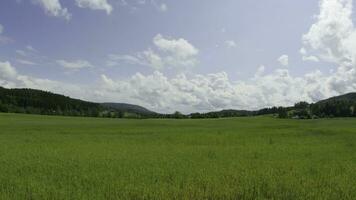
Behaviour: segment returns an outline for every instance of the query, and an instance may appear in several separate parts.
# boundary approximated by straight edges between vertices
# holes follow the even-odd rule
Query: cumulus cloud
[[[278,61],[282,66],[287,67],[289,64],[289,56],[287,55],[283,55],[279,57],[278,60]]]
[[[322,0],[320,3],[320,14],[316,17],[317,21],[311,27],[308,33],[305,34],[302,39],[303,41],[305,51],[309,52],[304,56],[313,56],[313,59],[317,58],[327,62],[331,62],[340,65],[355,65],[356,57],[356,31],[352,19],[352,0]]]
[[[13,68],[9,62],[0,62],[0,77],[5,80],[9,80],[10,78],[10,80],[16,77],[17,73],[15,69]]]
[[[59,0],[33,0],[34,3],[38,4],[45,10],[46,14],[50,15],[51,16],[60,17],[68,20],[71,18],[71,14],[69,13],[67,8],[63,8],[61,5]]]
[[[160,50],[171,53],[175,57],[184,59],[185,58],[189,58],[195,56],[199,53],[198,49],[196,48],[186,40],[182,38],[178,39],[171,39],[163,37],[160,33],[154,37],[153,42],[159,50]]]
[[[231,40],[227,40],[226,42],[225,40],[225,45],[230,48],[235,48],[237,45],[235,41]]]
[[[85,60],[76,60],[72,61],[62,60],[57,60],[56,63],[67,69],[76,70],[82,69],[85,68],[90,68],[94,66],[89,62]]]
[[[335,64],[338,67],[331,77],[325,78],[327,77],[317,76],[318,80],[322,79],[326,84],[329,90],[337,94],[341,94],[346,92],[355,91],[356,77],[355,79],[356,59],[356,30],[352,21],[353,7],[353,0],[320,0],[320,12],[316,18],[316,22],[311,27],[308,33],[304,34],[302,38],[304,47],[301,50],[301,54],[308,60],[328,62]],[[323,93],[321,90],[319,93]]]
[[[355,71],[338,71],[334,74],[330,75],[323,74],[319,71],[307,74],[301,77],[292,77],[287,69],[279,69],[269,74],[265,74],[265,69],[262,65],[251,80],[235,82],[229,79],[228,75],[224,72],[214,74],[187,76],[184,74],[179,74],[174,77],[170,78],[157,71],[150,75],[143,75],[139,73],[125,80],[115,80],[105,75],[102,75],[98,97],[108,100],[112,99],[136,103],[161,112],[171,112],[178,110],[188,113],[198,111],[202,112],[229,108],[240,109],[258,109],[263,107],[276,106],[288,106],[300,101],[306,101],[313,102],[328,97],[356,89],[356,75]],[[343,86],[348,83],[348,87]]]
[[[117,55],[113,54],[109,55],[109,59],[107,62],[108,66],[120,65],[122,61],[128,64],[134,64],[153,67],[153,69],[160,70],[164,69],[164,67],[185,68],[195,66],[198,62],[196,57],[199,53],[199,50],[186,40],[182,38],[178,39],[166,38],[160,34],[157,34],[153,39],[153,43],[156,50],[150,48],[144,51],[136,53],[133,55]]]
[[[160,56],[150,49],[148,49],[140,54],[139,56],[141,60],[144,59],[145,59],[144,62],[145,63],[149,66],[153,67],[154,69],[159,70],[163,68],[164,66],[164,62],[162,58]]]
[[[111,13],[113,9],[111,5],[106,1],[108,0],[76,0],[78,7],[85,8],[89,8],[95,10],[102,10],[106,11],[107,14],[109,14]]]

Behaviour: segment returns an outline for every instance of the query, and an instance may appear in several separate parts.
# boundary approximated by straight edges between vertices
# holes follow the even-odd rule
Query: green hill
[[[40,114],[57,115],[80,116],[98,116],[104,109],[100,104],[74,99],[66,96],[44,91],[31,89],[7,89],[0,86],[0,111],[5,112],[25,113]]]
[[[356,93],[350,93],[342,95],[329,98],[328,99],[322,100],[316,103],[317,104],[321,104],[330,102],[341,101],[347,101],[356,102]]]
[[[311,112],[315,115],[319,117],[355,117],[356,115],[355,109],[356,107],[356,93],[350,93],[343,95],[334,97],[324,100],[318,102],[310,106]]]
[[[146,117],[150,114],[154,114],[155,113],[140,106],[125,104],[108,103],[102,104],[75,99],[62,95],[40,90],[30,89],[7,89],[0,86],[0,112],[22,113],[35,114],[55,115],[76,116],[103,117],[121,117],[132,114],[136,117]]]
[[[158,114],[145,108],[141,106],[131,104],[121,103],[101,103],[102,106],[106,108],[109,108],[121,111],[122,112],[133,113],[147,115],[151,115]]]

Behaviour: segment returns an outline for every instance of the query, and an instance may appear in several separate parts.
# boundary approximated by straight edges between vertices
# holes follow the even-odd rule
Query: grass
[[[328,119],[303,121],[295,120],[284,120],[265,117],[197,120],[131,120],[57,117],[11,114],[0,114],[0,199],[314,199],[356,199],[356,119]]]

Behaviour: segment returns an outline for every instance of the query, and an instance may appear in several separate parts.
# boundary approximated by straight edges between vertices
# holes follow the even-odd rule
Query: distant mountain
[[[102,103],[100,104],[106,108],[109,108],[121,111],[121,112],[125,112],[132,113],[148,115],[156,114],[158,114],[145,108],[141,106],[131,104],[121,103]]]

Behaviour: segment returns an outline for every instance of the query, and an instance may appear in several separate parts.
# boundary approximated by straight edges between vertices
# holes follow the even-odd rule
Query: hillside
[[[320,101],[315,104],[320,104],[325,103],[339,101],[349,101],[356,102],[356,93],[350,93],[346,94],[338,96],[333,97],[323,100]]]
[[[347,94],[338,96],[323,100],[311,105],[310,108],[311,113],[319,117],[355,117],[356,115],[355,109],[356,107],[356,93],[349,93]]]
[[[44,91],[31,89],[7,89],[0,86],[0,111],[5,112],[25,113],[40,114],[58,115],[81,116],[98,116],[100,112],[104,110],[100,104],[89,102],[71,98],[66,96]]]
[[[30,89],[7,89],[0,86],[0,112],[24,113],[33,114],[58,115],[71,116],[107,117],[123,117],[125,114],[132,113],[137,117],[146,116],[153,113],[153,112],[139,106],[127,104],[116,104],[112,103],[108,104],[102,104],[75,99],[62,95],[40,90]]]
[[[356,117],[356,93],[349,93],[347,94],[333,97],[314,103],[310,104],[306,102],[301,102],[297,103],[289,109],[284,108],[278,113],[280,118],[295,118],[299,119],[322,118],[345,117]]]
[[[145,108],[141,106],[131,104],[121,103],[101,103],[101,105],[107,108],[115,109],[116,110],[120,110],[122,112],[134,113],[138,114],[142,114],[149,115],[156,114],[156,113]]]

